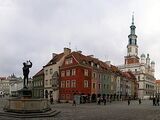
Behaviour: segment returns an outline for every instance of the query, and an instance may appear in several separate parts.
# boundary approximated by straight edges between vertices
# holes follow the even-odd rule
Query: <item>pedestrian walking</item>
[[[109,99],[110,103],[112,102],[112,94]]]
[[[158,96],[156,102],[157,106],[159,106],[159,99]]]
[[[104,96],[103,101],[104,105],[106,105],[106,98]]]
[[[156,106],[156,99],[157,98],[153,97],[153,106]]]
[[[130,102],[131,100],[129,96],[128,101],[128,105],[130,105]]]
[[[50,95],[50,103],[53,104],[53,97],[54,96]]]
[[[99,96],[97,99],[98,105],[102,104],[101,103],[101,98]]]
[[[50,103],[53,104],[53,97],[51,95],[50,99]]]
[[[138,102],[139,100],[139,104],[141,104],[141,98],[139,98]]]
[[[76,102],[74,98],[72,106],[76,106]]]

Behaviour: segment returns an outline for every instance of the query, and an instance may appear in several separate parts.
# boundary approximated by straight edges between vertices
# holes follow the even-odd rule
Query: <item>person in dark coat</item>
[[[106,104],[106,98],[104,96],[103,100],[105,106]]]
[[[139,104],[141,104],[141,98],[139,98]]]
[[[74,98],[72,106],[76,106],[76,100]]]
[[[153,99],[153,106],[156,106],[155,101],[156,103],[156,100],[154,96]]]
[[[97,98],[98,104],[99,106],[101,103],[101,98],[99,97]]]
[[[50,103],[53,104],[53,97],[50,98]]]
[[[128,101],[128,105],[130,105],[131,98],[129,96]]]
[[[156,102],[156,103],[159,107],[159,97],[157,97]]]

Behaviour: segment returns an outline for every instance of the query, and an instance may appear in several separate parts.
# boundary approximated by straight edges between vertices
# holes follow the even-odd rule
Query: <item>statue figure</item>
[[[30,60],[25,63],[24,61],[23,66],[23,74],[24,78],[23,85],[24,88],[27,88],[28,84],[28,80],[29,72],[29,68],[33,67],[32,66],[32,62]]]

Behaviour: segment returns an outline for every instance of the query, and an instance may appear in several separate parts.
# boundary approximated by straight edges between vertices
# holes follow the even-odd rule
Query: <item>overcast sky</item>
[[[13,73],[18,76],[22,76],[22,63],[29,59],[33,62],[33,66],[31,69],[31,76],[40,70],[51,58],[52,53],[62,53],[64,47],[69,47],[69,42],[71,43],[70,48],[73,50],[81,50],[86,55],[92,54],[103,61],[110,60],[113,65],[120,65],[124,64],[124,57],[127,53],[128,36],[130,33],[130,28],[133,10],[135,17],[136,33],[138,37],[139,57],[142,53],[146,54],[149,53],[151,60],[155,61],[156,69],[155,78],[160,79],[160,40],[160,1],[158,0],[0,0],[0,76],[8,76]]]

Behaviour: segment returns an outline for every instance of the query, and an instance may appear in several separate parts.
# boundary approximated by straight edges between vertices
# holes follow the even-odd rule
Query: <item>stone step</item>
[[[60,111],[54,110],[50,110],[50,111],[42,113],[28,113],[24,114],[22,113],[18,113],[4,112],[0,112],[0,116],[3,116],[9,118],[34,118],[47,117],[51,117],[55,116],[60,113]]]
[[[1,112],[0,114],[6,114],[6,113],[11,115],[15,115],[19,116],[17,115],[23,116],[23,115],[27,116],[28,114],[28,116],[33,115],[41,115],[45,114],[43,115],[50,114],[56,111],[57,110],[48,110],[50,111],[36,113],[23,113],[9,112]]]

